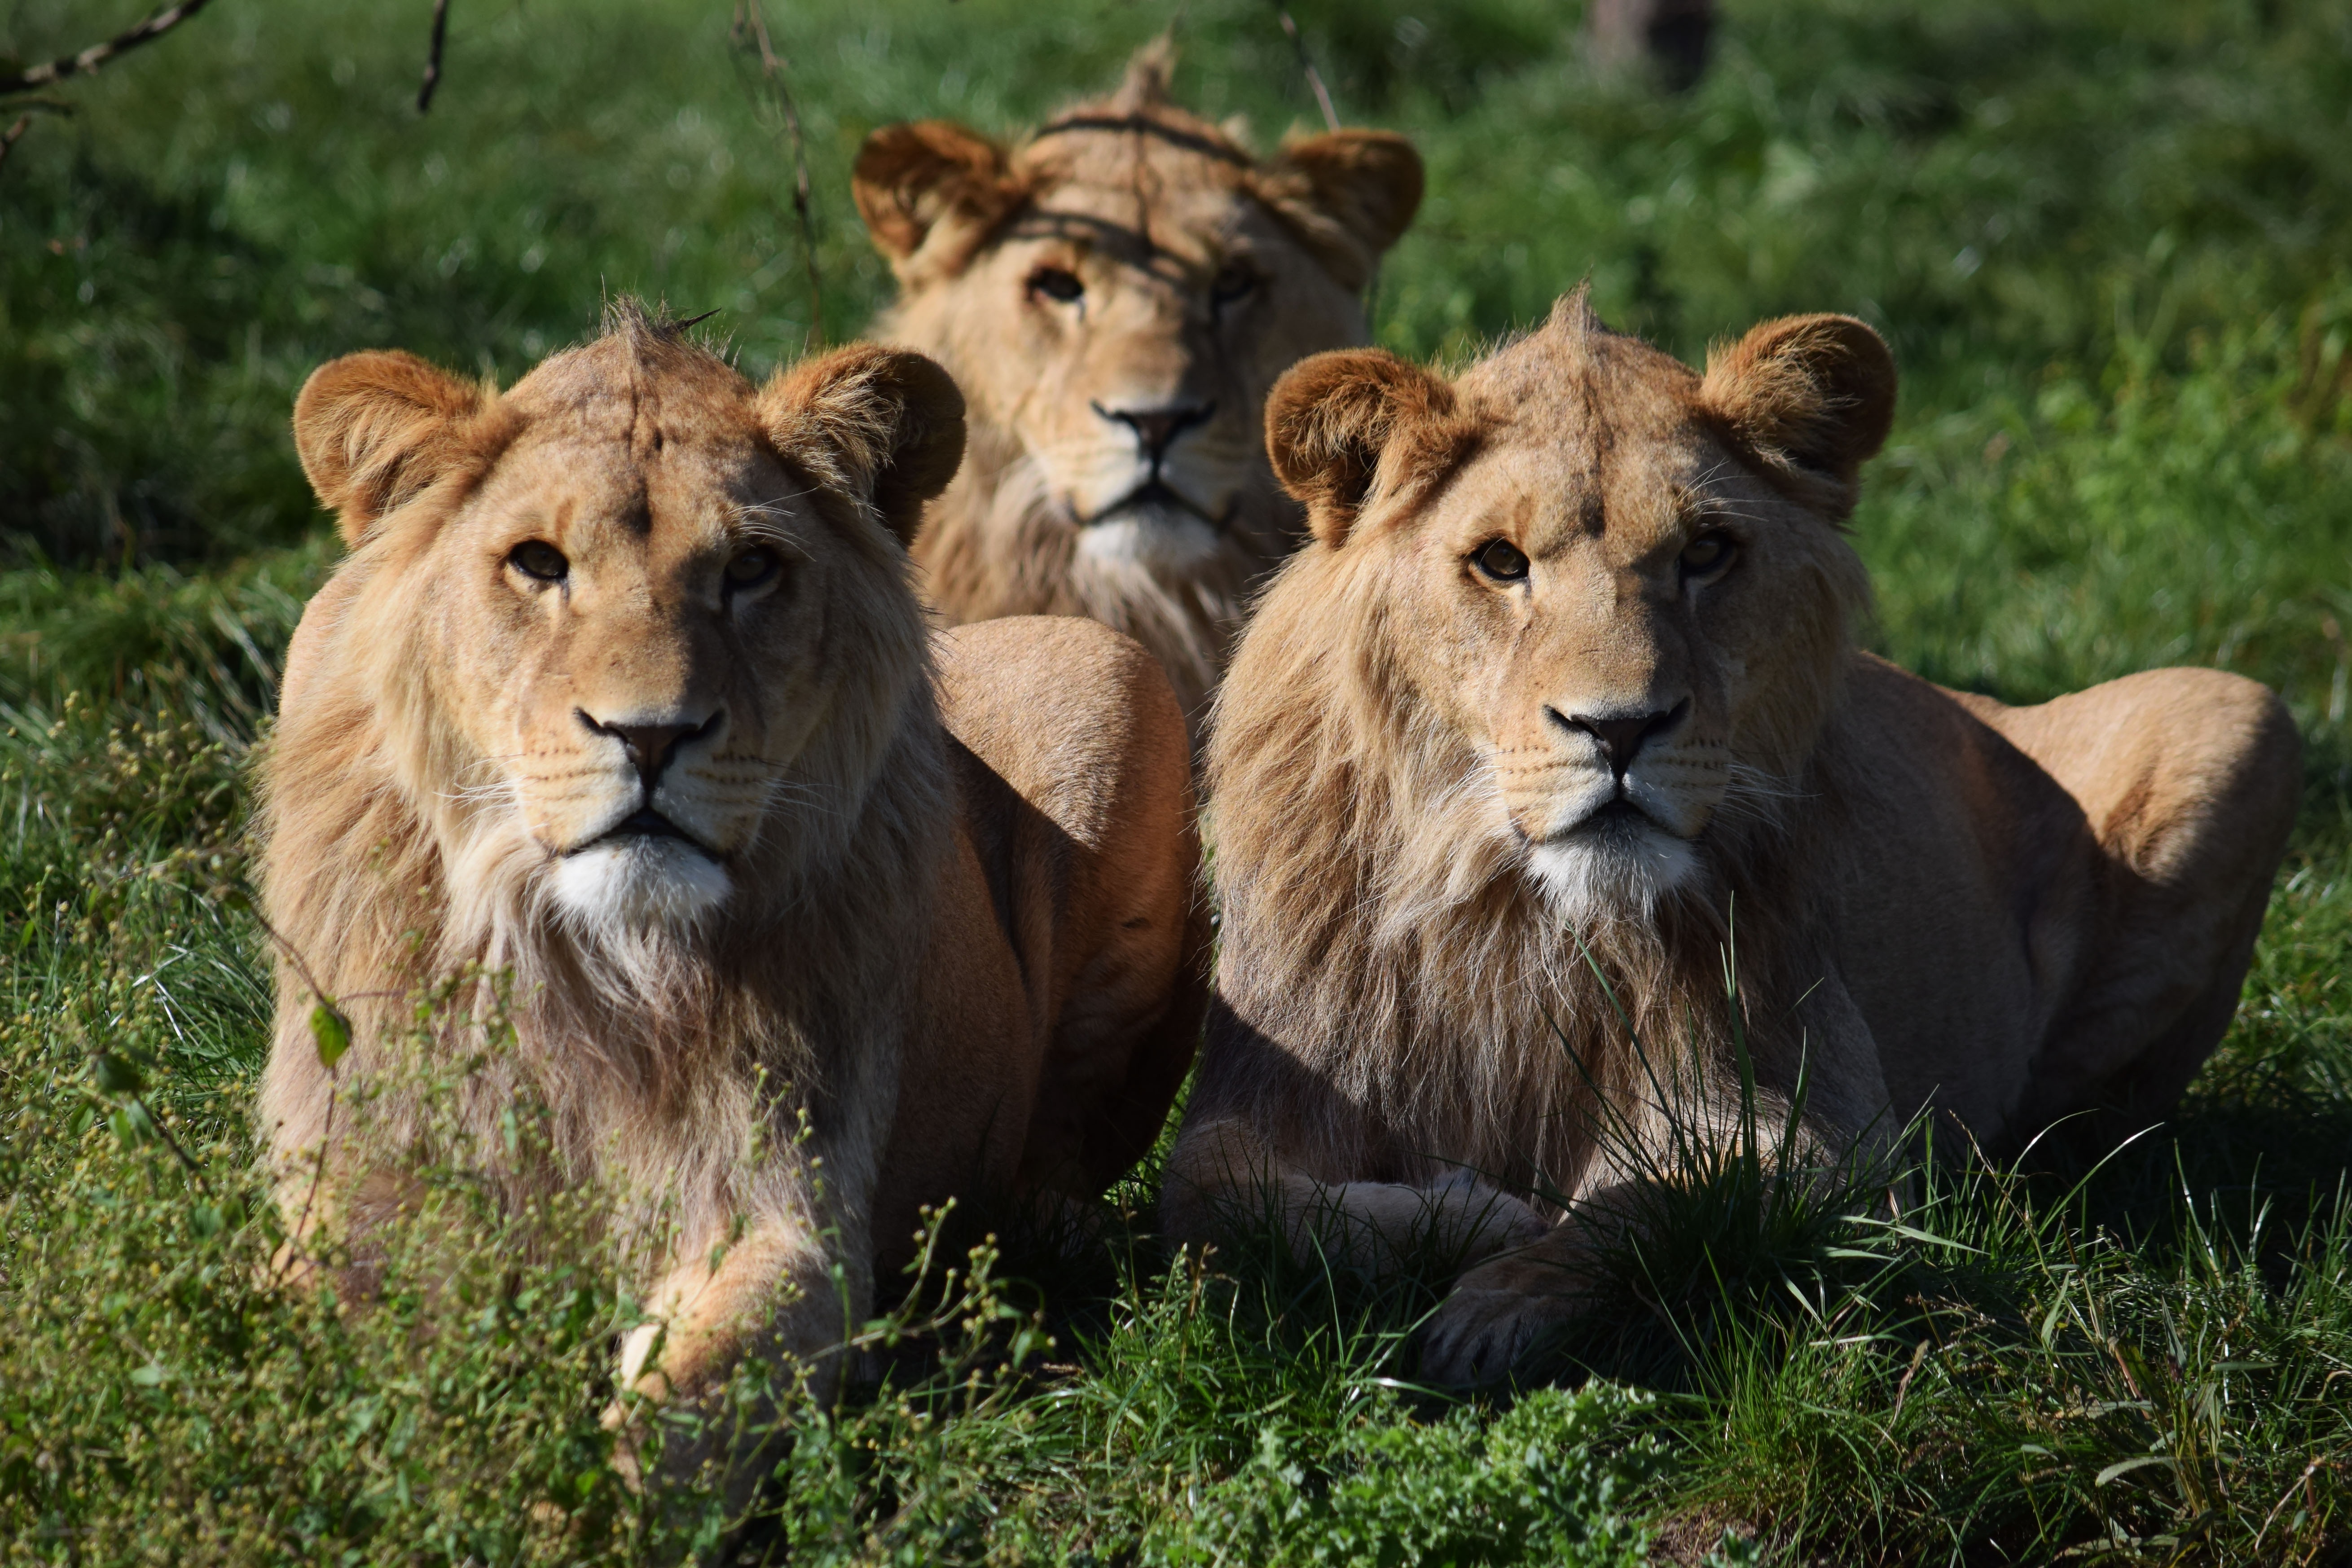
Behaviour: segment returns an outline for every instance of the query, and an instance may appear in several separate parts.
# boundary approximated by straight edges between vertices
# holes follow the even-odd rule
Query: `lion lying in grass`
[[[1395,134],[1353,130],[1295,140],[1269,161],[1169,100],[1165,46],[1140,53],[1113,97],[1072,108],[1012,150],[944,121],[887,126],[870,136],[856,164],[855,195],[876,244],[891,261],[903,293],[874,331],[946,364],[968,397],[971,452],[915,543],[931,600],[954,623],[1019,614],[1090,615],[1138,638],[1160,658],[1195,722],[1223,670],[1246,586],[1293,545],[1297,514],[1272,479],[1260,440],[1265,395],[1279,374],[1304,354],[1366,341],[1361,294],[1380,257],[1409,226],[1422,195],[1422,164],[1410,144]]]
[[[263,767],[260,878],[268,919],[284,945],[277,1031],[258,1110],[299,1248],[320,1229],[350,1247],[349,1286],[365,1292],[367,1239],[407,1198],[400,1140],[430,1119],[404,1095],[402,1056],[419,987],[472,966],[512,973],[516,1047],[463,1080],[452,1113],[496,1168],[502,1116],[524,1094],[551,1112],[553,1158],[492,1175],[509,1204],[593,1180],[639,1199],[648,1322],[625,1344],[620,1376],[654,1396],[695,1396],[755,1346],[806,1357],[820,1397],[837,1376],[827,1349],[869,1310],[873,1257],[905,1258],[918,1208],[977,1183],[1093,1195],[1149,1148],[1187,1067],[1204,995],[1186,729],[1163,677],[1137,646],[1088,621],[1028,618],[929,637],[904,547],[921,506],[953,473],[963,438],[961,396],[940,368],[916,354],[858,344],[800,363],[756,390],[717,357],[624,305],[601,340],[551,359],[503,395],[396,353],[356,353],[317,371],[296,405],[300,457],[352,552],[308,607],[289,655],[278,726]],[[348,1058],[325,1064],[312,1036],[315,984],[354,1025]],[[464,1005],[425,1050],[460,1061],[481,1044]]]
[[[1223,912],[1219,991],[1164,1201],[1173,1231],[1198,1239],[1272,1201],[1297,1247],[1324,1247],[1372,1268],[1428,1242],[1470,1262],[1424,1337],[1425,1369],[1446,1380],[1496,1373],[1575,1306],[1594,1247],[1622,1233],[1644,1175],[1672,1180],[1675,1132],[1732,1126],[1743,1105],[1735,1028],[1744,1029],[1763,1130],[1782,1129],[1803,1077],[1798,1154],[1831,1156],[1932,1109],[2000,1152],[2075,1111],[2099,1111],[2106,1133],[2141,1127],[2171,1107],[2231,1019],[2299,794],[2298,736],[2281,703],[2260,684],[2208,669],[2150,671],[2028,709],[1937,689],[1853,647],[1868,583],[1842,527],[1895,411],[1895,372],[1885,344],[1862,322],[1824,315],[1765,322],[1697,374],[1593,319],[1580,291],[1538,330],[1451,380],[1376,352],[1323,354],[1292,370],[1269,399],[1268,448],[1315,536],[1266,595],[1221,695],[1208,761]]]

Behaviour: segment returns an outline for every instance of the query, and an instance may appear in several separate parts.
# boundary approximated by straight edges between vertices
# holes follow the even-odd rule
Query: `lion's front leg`
[[[799,1216],[777,1216],[756,1222],[732,1244],[691,1255],[660,1280],[648,1300],[648,1318],[623,1339],[616,1383],[650,1405],[698,1405],[705,1422],[699,1434],[674,1436],[659,1468],[673,1477],[688,1475],[716,1458],[735,1468],[762,1446],[760,1433],[734,1434],[719,1427],[731,1414],[714,1398],[747,1355],[773,1361],[780,1377],[799,1377],[812,1399],[827,1404],[837,1388],[845,1334],[870,1310],[870,1270],[862,1265],[862,1245],[843,1253],[851,1300],[845,1304],[833,1274],[834,1249]],[[622,1399],[607,1409],[605,1423],[624,1435],[616,1463],[635,1479],[646,1412]],[[756,1421],[772,1422],[783,1387],[775,1387],[753,1407]],[[757,1479],[748,1473],[727,1485],[730,1497]]]
[[[1200,1239],[1242,1232],[1270,1223],[1278,1229],[1294,1258],[1308,1262],[1319,1257],[1376,1272],[1387,1271],[1413,1258],[1434,1258],[1459,1268],[1543,1235],[1548,1223],[1524,1203],[1465,1172],[1426,1184],[1364,1181],[1328,1182],[1316,1178],[1239,1121],[1223,1121],[1186,1129],[1171,1159],[1164,1200],[1171,1230],[1180,1237]]]

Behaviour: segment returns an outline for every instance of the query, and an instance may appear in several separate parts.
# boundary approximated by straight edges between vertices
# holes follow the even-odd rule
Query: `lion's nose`
[[[583,710],[576,710],[581,721],[591,730],[620,739],[628,760],[650,795],[663,771],[672,763],[679,743],[712,731],[720,718],[716,712],[697,722],[609,722],[598,720]]]
[[[1632,766],[1636,755],[1648,742],[1679,724],[1690,706],[1686,699],[1669,708],[1630,715],[1564,715],[1548,707],[1547,713],[1562,728],[1588,735],[1597,743],[1613,775],[1621,781]]]
[[[1129,426],[1134,433],[1144,457],[1157,468],[1181,434],[1208,422],[1216,411],[1214,403],[1180,405],[1150,409],[1108,408],[1095,401],[1090,405],[1101,418]]]

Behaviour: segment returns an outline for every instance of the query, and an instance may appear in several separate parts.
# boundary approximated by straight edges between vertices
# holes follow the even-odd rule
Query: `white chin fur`
[[[1600,830],[1581,833],[1537,845],[1529,854],[1529,868],[1548,902],[1561,919],[1575,925],[1610,920],[1646,920],[1654,915],[1659,899],[1688,879],[1696,869],[1697,857],[1690,844],[1648,824],[1612,824]]]
[[[1121,511],[1087,525],[1080,532],[1077,547],[1078,555],[1108,566],[1141,568],[1162,576],[1185,575],[1217,554],[1220,543],[1215,531],[1201,518],[1181,509],[1153,507]]]
[[[561,858],[553,871],[551,890],[558,908],[590,931],[636,932],[689,928],[729,897],[732,885],[725,869],[698,850],[674,838],[631,837],[604,842]]]

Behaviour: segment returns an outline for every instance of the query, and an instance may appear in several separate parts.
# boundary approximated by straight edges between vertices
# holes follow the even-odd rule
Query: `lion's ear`
[[[833,351],[779,373],[760,396],[762,420],[778,450],[820,482],[870,501],[902,543],[912,543],[924,503],[945,489],[961,463],[965,437],[963,396],[944,368],[921,354],[860,342]]]
[[[1404,138],[1388,131],[1335,131],[1327,136],[1310,136],[1285,146],[1281,156],[1258,169],[1250,181],[1259,198],[1286,220],[1344,289],[1360,289],[1370,282],[1382,253],[1403,233],[1421,205],[1421,156]]]
[[[1365,130],[1343,130],[1291,142],[1284,147],[1279,160],[1304,173],[1319,205],[1335,218],[1375,258],[1391,247],[1411,225],[1423,198],[1425,180],[1423,160],[1409,140],[1394,132]]]
[[[1398,486],[1432,476],[1455,458],[1459,447],[1450,437],[1455,394],[1448,383],[1426,370],[1379,350],[1353,350],[1316,354],[1293,366],[1273,387],[1266,405],[1266,446],[1274,472],[1288,492],[1307,507],[1310,530],[1322,543],[1335,548],[1344,542],[1388,460],[1391,483]]]
[[[462,431],[489,399],[485,386],[449,374],[404,352],[381,351],[350,354],[313,371],[296,398],[292,426],[301,464],[321,504],[338,513],[340,531],[348,545],[358,547],[379,519],[416,495],[470,450]]]
[[[1831,480],[1849,507],[1857,469],[1885,443],[1895,413],[1898,375],[1885,340],[1865,323],[1851,317],[1822,314],[1778,319],[1757,326],[1735,345],[1711,353],[1700,395],[1706,406],[1769,464]]]
[[[887,125],[868,136],[858,153],[853,174],[853,197],[878,249],[897,267],[911,258],[944,218],[958,217],[977,233],[991,227],[1019,201],[1022,193],[1002,146],[962,126],[941,120]]]

